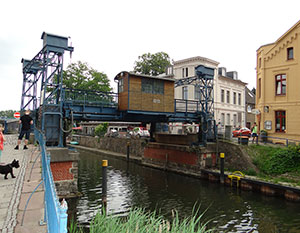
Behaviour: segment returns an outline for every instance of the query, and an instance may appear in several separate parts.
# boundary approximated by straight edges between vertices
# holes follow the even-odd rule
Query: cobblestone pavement
[[[36,148],[30,145],[28,150],[23,150],[23,146],[22,143],[19,150],[13,150],[17,143],[17,135],[5,135],[6,142],[4,144],[4,149],[2,153],[1,161],[1,165],[5,165],[11,163],[14,159],[19,160],[20,168],[13,168],[13,173],[17,177],[13,179],[9,173],[8,179],[4,179],[4,175],[0,174],[0,232],[4,233],[23,232],[27,231],[15,230],[16,224],[20,225],[20,220],[17,216],[22,212],[19,208],[22,197],[24,192],[24,188],[29,185],[29,180],[24,181],[28,176],[30,169],[28,169],[31,161],[33,161],[38,153]],[[39,229],[39,231],[31,231],[31,233],[36,232],[46,232]],[[41,173],[37,174],[39,180],[41,180]],[[39,207],[39,212],[43,211],[43,206]],[[37,165],[40,170],[40,160]],[[43,195],[40,201],[43,205]],[[34,220],[38,226],[38,219]],[[41,214],[37,217],[40,219],[43,214]]]

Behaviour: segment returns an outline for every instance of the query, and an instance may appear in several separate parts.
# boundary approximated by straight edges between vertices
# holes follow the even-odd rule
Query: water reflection
[[[101,210],[101,163],[102,159],[109,159],[108,176],[107,209],[108,213],[119,213],[119,215],[126,215],[126,212],[132,207],[141,207],[147,210],[152,210],[159,209],[163,215],[170,219],[172,210],[177,210],[181,217],[190,216],[193,210],[195,203],[199,203],[201,212],[206,210],[205,217],[206,220],[211,220],[210,226],[217,227],[219,232],[300,232],[300,204],[286,201],[286,200],[274,197],[268,197],[252,192],[241,191],[203,180],[196,179],[141,166],[112,158],[108,158],[85,152],[80,152],[79,175],[79,191],[83,194],[70,209],[75,209],[75,213],[77,220],[80,224],[88,224],[98,211]]]

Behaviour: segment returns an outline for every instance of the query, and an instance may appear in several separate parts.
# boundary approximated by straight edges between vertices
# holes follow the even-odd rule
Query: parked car
[[[243,127],[237,130],[235,130],[232,132],[232,136],[234,137],[241,136],[246,136],[251,137],[251,130],[245,127]]]
[[[127,130],[127,126],[109,126],[106,134],[104,135],[107,137],[126,137],[127,133],[128,133]]]
[[[144,127],[135,127],[130,133],[131,136],[138,137],[150,137],[150,134],[148,130]]]

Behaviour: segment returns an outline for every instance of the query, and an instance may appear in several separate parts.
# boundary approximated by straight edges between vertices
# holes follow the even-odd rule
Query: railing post
[[[128,140],[127,145],[127,162],[129,162],[130,150],[130,143]]]
[[[220,153],[220,181],[223,185],[224,183],[224,165],[225,153]]]
[[[286,139],[286,147],[288,147],[288,139]]]
[[[68,219],[67,211],[68,207],[67,203],[64,198],[60,204],[59,213],[59,233],[67,233],[67,217]]]
[[[106,214],[107,200],[107,172],[108,160],[102,160],[102,213]]]

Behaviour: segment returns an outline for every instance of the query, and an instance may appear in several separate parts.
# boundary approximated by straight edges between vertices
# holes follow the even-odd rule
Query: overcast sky
[[[256,71],[256,50],[262,45],[274,42],[300,19],[300,0],[249,0],[181,0],[153,0],[149,1],[139,0],[89,0],[79,1],[53,0],[49,1],[37,0],[12,0],[10,1],[1,1],[0,6],[0,106],[0,110],[19,109],[21,103],[22,81],[22,69],[21,58],[32,59],[42,48],[41,36],[44,31],[49,33],[72,38],[71,39],[74,50],[71,61],[68,53],[65,54],[65,68],[71,62],[81,61],[86,62],[98,71],[106,73],[111,81],[111,86],[116,87],[113,78],[121,71],[131,71],[138,56],[147,53],[166,52],[174,61],[195,56],[202,56],[219,62],[221,67],[226,67],[228,71],[237,71],[239,79],[247,83],[249,88],[255,87]]]

